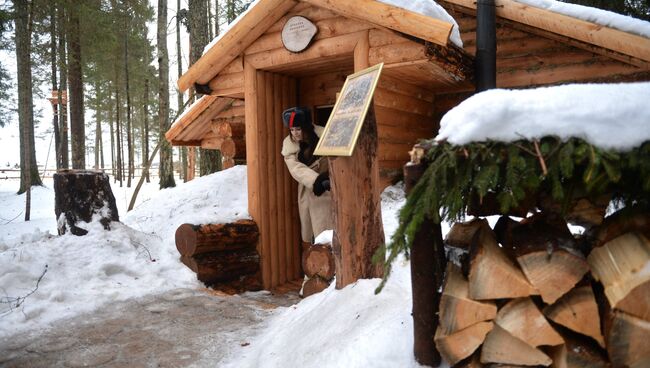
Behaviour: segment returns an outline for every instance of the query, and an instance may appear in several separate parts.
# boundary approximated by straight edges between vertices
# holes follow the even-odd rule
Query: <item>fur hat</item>
[[[286,110],[282,112],[282,117],[285,128],[296,128],[309,129],[312,125],[312,118],[310,109],[307,107],[293,107]]]

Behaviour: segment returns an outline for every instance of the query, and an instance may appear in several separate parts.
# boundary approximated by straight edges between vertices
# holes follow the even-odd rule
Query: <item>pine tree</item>
[[[167,141],[164,135],[170,126],[169,115],[169,63],[167,47],[167,0],[158,0],[157,31],[158,62],[159,66],[159,92],[158,97],[159,108],[158,112],[159,126],[160,161],[160,189],[176,186],[175,185],[173,173],[172,150],[171,145]]]

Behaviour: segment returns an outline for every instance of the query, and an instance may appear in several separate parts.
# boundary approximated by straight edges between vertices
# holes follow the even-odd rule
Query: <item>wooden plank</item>
[[[411,41],[397,43],[383,46],[371,47],[369,53],[369,63],[372,65],[382,62],[386,64],[393,64],[411,61],[426,59],[427,55],[425,46]]]
[[[340,16],[340,15],[332,11],[322,8],[313,6],[307,3],[300,2],[290,10],[287,14],[282,17],[267,30],[265,34],[280,32],[289,18],[296,16],[302,16],[313,22],[316,22],[321,20]]]
[[[229,89],[238,88],[243,90],[244,80],[243,70],[242,72],[226,74],[222,73],[214,77],[209,83],[209,87],[213,90],[224,90]]]
[[[495,0],[496,16],[511,20],[544,30],[550,30],[555,33],[608,49],[646,61],[650,61],[650,40],[644,37],[621,31],[543,9],[509,0]],[[446,0],[446,2],[472,9],[476,9],[475,0]]]
[[[190,140],[201,139],[206,132],[210,131],[211,119],[222,110],[228,107],[232,103],[232,99],[226,98],[220,98],[215,101],[192,121],[182,133],[178,134],[177,139],[186,140]]]
[[[354,49],[354,67],[355,71],[359,71],[367,68],[370,66],[369,61],[369,34],[367,30],[360,34],[358,41]]]
[[[375,103],[378,124],[386,126],[403,127],[411,125],[418,125],[435,131],[438,129],[437,122],[431,118],[421,115],[378,105]]]
[[[434,106],[432,102],[425,101],[414,98],[413,97],[400,94],[378,87],[375,92],[375,102],[378,106],[382,106],[402,111],[409,112],[428,117],[432,117],[434,112]]]
[[[184,92],[195,83],[206,84],[226,66],[239,56],[247,46],[258,38],[270,26],[274,23],[296,4],[296,0],[270,0],[257,3],[255,7],[248,12],[232,27],[222,37],[219,42],[214,45],[194,64],[188,70],[178,81],[179,91]]]
[[[411,96],[418,99],[430,102],[434,102],[434,93],[429,90],[400,80],[383,74],[381,78],[380,78],[378,86],[386,90],[397,93],[405,95]]]
[[[218,74],[227,74],[238,73],[243,72],[244,69],[243,64],[243,57],[239,56],[233,60],[227,65],[223,68],[223,70]]]
[[[165,137],[168,141],[177,140],[177,135],[189,126],[195,118],[199,115],[208,107],[213,103],[216,97],[207,95],[205,95],[195,104],[191,106],[190,110],[185,113],[173,123],[169,130],[165,133]]]
[[[357,0],[353,2],[346,0],[302,0],[305,2],[334,11],[348,17],[365,21],[372,23],[425,40],[444,46],[448,45],[448,40],[452,28],[452,24],[401,8],[396,7],[372,0]]]
[[[360,35],[359,33],[352,33],[316,41],[310,48],[301,53],[293,53],[283,48],[275,49],[253,54],[247,56],[247,61],[257,68],[273,70],[272,66],[282,66],[286,68],[289,65],[307,65],[312,62],[324,58],[345,54],[352,54]]]
[[[295,240],[295,220],[292,216],[292,200],[297,196],[291,190],[291,178],[285,164],[282,156],[280,156],[280,166],[278,170],[281,174],[283,196],[282,211],[281,216],[284,222],[284,226],[285,230],[283,243],[286,268],[286,278],[290,281],[296,278],[296,264],[294,264],[293,251]],[[280,104],[282,110],[291,105],[289,93],[290,78],[286,76],[281,76]],[[287,135],[288,130],[283,127],[278,129],[280,133],[281,144]]]
[[[287,170],[286,174],[290,183],[291,187],[292,198],[291,202],[292,218],[293,219],[292,224],[294,226],[293,241],[292,251],[293,249],[294,279],[298,279],[302,276],[301,263],[301,240],[298,207],[297,198],[298,184],[290,175]],[[288,90],[289,106],[295,106],[297,102],[298,87],[295,81],[291,80]],[[288,130],[284,131],[288,134]]]
[[[374,47],[384,46],[393,44],[402,43],[408,40],[407,38],[397,33],[382,29],[375,29],[377,28],[369,30],[369,43],[371,48]]]
[[[389,143],[407,143],[414,144],[420,139],[432,139],[436,134],[433,130],[422,126],[418,126],[415,124],[398,127],[378,124],[378,129],[379,141]]]
[[[245,106],[239,106],[235,107],[234,104],[229,109],[225,109],[218,114],[217,114],[215,118],[231,119],[232,118],[242,117],[245,116],[245,112],[246,110]]]
[[[278,238],[279,229],[278,212],[278,198],[277,194],[278,190],[275,179],[278,151],[280,150],[276,149],[275,138],[276,127],[275,110],[274,106],[276,89],[274,81],[275,77],[273,73],[264,73],[265,92],[264,96],[265,104],[265,125],[266,133],[264,137],[267,144],[266,156],[267,163],[265,166],[266,173],[264,183],[267,189],[267,196],[269,220],[269,246],[271,262],[271,282],[273,287],[283,283],[280,279],[279,243]]]
[[[595,80],[601,78],[614,79],[615,76],[630,75],[641,72],[638,68],[615,61],[609,62],[598,62],[588,65],[580,64],[563,66],[559,66],[554,68],[525,71],[520,71],[513,73],[497,73],[497,88],[509,87],[543,85],[555,83],[560,83]]]
[[[354,20],[338,16],[340,17],[331,18],[319,21],[315,23],[318,29],[318,33],[314,36],[314,41],[321,40],[338,36],[370,29],[372,25],[368,23]],[[258,53],[260,52],[284,47],[281,38],[281,31],[273,33],[268,33],[260,37],[243,52],[247,55]]]
[[[497,59],[497,71],[503,73],[519,69],[531,70],[556,66],[560,65],[579,64],[587,65],[594,62],[605,62],[609,60],[601,56],[580,50],[568,50],[558,54],[557,51],[551,50],[548,52],[541,52],[529,55],[512,58],[505,58]]]
[[[393,143],[379,142],[378,151],[378,159],[384,161],[382,160],[391,161],[407,161],[411,158],[408,153],[412,148],[413,144]]]
[[[262,239],[264,241],[262,259],[264,280],[271,288],[273,285],[273,274],[271,232],[271,224],[268,180],[269,158],[268,127],[266,122],[266,118],[269,113],[266,108],[266,104],[267,86],[266,81],[268,72],[258,70],[257,72],[258,90],[259,88],[258,113],[259,125],[257,130],[258,134],[258,142],[259,178],[260,193],[262,194],[260,198],[261,210],[261,234],[264,235]]]
[[[283,284],[288,281],[287,273],[286,250],[285,242],[286,236],[286,218],[284,210],[284,187],[283,183],[284,169],[284,161],[281,156],[282,140],[284,138],[282,132],[282,123],[280,118],[283,110],[282,99],[282,77],[278,74],[273,74],[273,86],[274,90],[273,99],[272,129],[273,133],[274,149],[273,155],[275,158],[275,162],[273,166],[273,175],[272,180],[275,180],[275,195],[277,199],[275,210],[275,220],[277,228],[277,239],[275,245],[278,255],[278,275],[279,283]]]
[[[257,107],[258,101],[258,91],[256,74],[256,70],[250,64],[245,62],[244,64],[245,86],[246,131],[250,133],[246,135],[247,178],[248,202],[248,211],[255,222],[260,226],[261,224],[260,212],[259,171],[259,164],[257,147],[259,136],[257,133],[258,117],[258,111]],[[262,234],[260,234],[260,240],[257,247],[258,254],[262,255],[263,245]],[[266,289],[269,283],[263,282]]]

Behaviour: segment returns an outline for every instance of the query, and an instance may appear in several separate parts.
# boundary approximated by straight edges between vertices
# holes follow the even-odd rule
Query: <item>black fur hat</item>
[[[297,127],[305,129],[309,129],[312,125],[312,121],[311,110],[307,107],[293,107],[283,111],[282,115],[284,126],[287,128]]]

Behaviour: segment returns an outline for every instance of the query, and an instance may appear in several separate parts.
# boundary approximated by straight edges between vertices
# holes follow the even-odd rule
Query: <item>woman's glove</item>
[[[329,191],[330,187],[329,174],[327,172],[319,174],[314,183],[313,188],[313,193],[317,196],[318,196],[322,195],[325,191]]]

